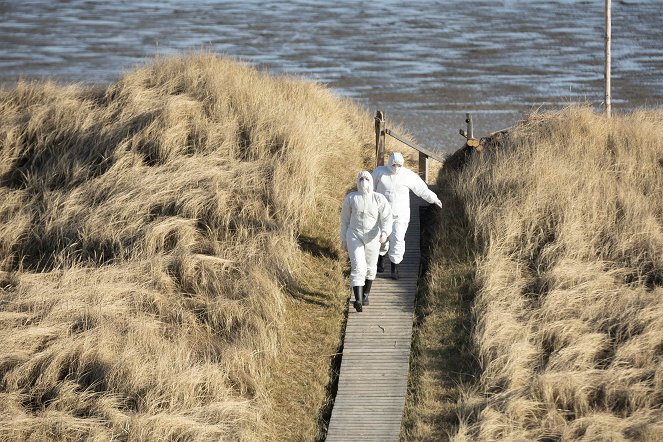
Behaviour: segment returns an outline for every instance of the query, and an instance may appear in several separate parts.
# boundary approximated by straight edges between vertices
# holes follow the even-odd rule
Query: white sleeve
[[[351,202],[351,195],[347,195],[343,202],[340,219],[340,237],[341,241],[345,241],[347,229],[350,223],[352,213]]]
[[[391,206],[387,199],[382,194],[376,194],[380,196],[379,212],[380,224],[380,228],[381,232],[385,232],[387,236],[390,236],[392,232],[393,222]]]
[[[372,175],[373,185],[373,190],[376,191],[377,191],[377,187],[380,176],[381,175],[379,171],[379,166],[373,170],[371,174]]]
[[[436,194],[428,188],[427,184],[415,173],[413,171],[409,171],[410,173],[408,177],[408,186],[412,192],[429,203],[433,203],[439,199]]]

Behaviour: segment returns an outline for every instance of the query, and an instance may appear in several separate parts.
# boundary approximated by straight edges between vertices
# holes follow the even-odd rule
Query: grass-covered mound
[[[301,80],[273,77],[236,62],[206,54],[162,59],[127,74],[107,88],[23,82],[0,93],[0,387],[0,440],[234,440],[316,438],[320,410],[324,406],[330,359],[337,347],[345,297],[338,240],[338,209],[373,143],[372,118],[350,103],[332,96],[325,87]]]
[[[608,118],[584,108],[571,108],[560,112],[533,116],[509,133],[496,150],[473,156],[462,172],[445,174],[454,197],[461,201],[473,236],[477,259],[476,280],[463,290],[465,297],[476,293],[472,336],[480,373],[471,391],[437,396],[438,403],[447,401],[460,418],[453,440],[660,440],[663,436],[663,172],[663,113],[659,111],[639,112]],[[452,291],[445,287],[443,269],[432,264],[430,297],[440,300]],[[432,256],[441,256],[449,233],[442,224]],[[421,412],[420,434],[431,434],[425,427],[435,421]],[[461,374],[448,372],[441,380],[463,379]],[[419,376],[425,380],[436,371],[430,370]]]

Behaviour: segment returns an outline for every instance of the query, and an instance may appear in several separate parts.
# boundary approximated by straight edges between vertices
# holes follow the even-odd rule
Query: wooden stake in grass
[[[480,144],[478,140],[474,138],[473,133],[473,124],[472,117],[470,113],[466,113],[466,119],[465,121],[467,125],[467,130],[460,129],[459,131],[460,135],[467,139],[466,146],[474,148],[478,148]]]
[[[605,99],[606,113],[609,118],[611,115],[611,41],[611,0],[605,0]]]
[[[385,116],[384,112],[377,110],[375,118],[376,145],[376,167],[384,165],[385,145]]]

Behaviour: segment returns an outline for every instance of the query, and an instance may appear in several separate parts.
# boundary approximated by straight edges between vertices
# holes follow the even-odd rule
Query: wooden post
[[[606,113],[609,118],[611,115],[611,41],[611,0],[605,0],[605,99]]]
[[[377,110],[375,118],[376,147],[376,166],[380,166],[384,165],[385,145],[385,117],[384,112]]]
[[[474,138],[473,133],[473,125],[472,118],[470,113],[466,113],[466,118],[467,130],[466,137],[468,140]]]
[[[425,153],[419,152],[419,174],[422,179],[426,182],[428,181],[428,157]]]
[[[460,135],[466,139],[466,146],[474,148],[480,151],[481,149],[480,145],[480,141],[474,138],[473,133],[473,125],[472,118],[470,113],[466,113],[466,120],[467,128],[466,130],[460,129],[459,131]]]

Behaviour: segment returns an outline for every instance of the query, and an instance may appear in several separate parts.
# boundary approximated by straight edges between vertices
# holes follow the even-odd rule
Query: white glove
[[[388,238],[388,235],[383,231],[380,236],[379,238],[379,242],[382,244],[386,242]]]
[[[441,208],[443,207],[441,202],[439,198],[433,203],[436,205]]]
[[[386,254],[386,253],[389,249],[389,241],[385,241],[385,242],[381,244],[379,251],[380,251],[380,254]]]
[[[347,251],[348,250],[347,248],[347,244],[346,240],[342,240],[342,242],[341,247],[343,251]]]

